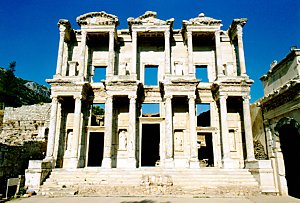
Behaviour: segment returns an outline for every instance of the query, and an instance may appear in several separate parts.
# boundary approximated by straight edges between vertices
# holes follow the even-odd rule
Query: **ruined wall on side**
[[[5,194],[7,178],[17,177],[25,174],[25,169],[27,169],[29,160],[40,160],[45,157],[49,124],[51,104],[45,103],[47,104],[40,104],[24,106],[18,108],[6,107],[4,111],[3,124],[0,136],[0,194]]]

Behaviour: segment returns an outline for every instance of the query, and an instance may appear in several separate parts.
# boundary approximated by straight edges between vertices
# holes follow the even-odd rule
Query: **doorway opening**
[[[91,132],[89,138],[89,143],[88,158],[88,162],[87,166],[101,166],[103,158],[104,140],[104,133],[102,132]]]
[[[160,124],[142,124],[142,141],[141,162],[141,166],[155,166],[156,162],[160,160],[159,152],[160,140]]]
[[[284,160],[286,177],[288,190],[288,194],[293,197],[300,198],[300,192],[299,188],[300,182],[300,173],[299,175],[300,167],[300,161],[298,158],[300,155],[299,147],[300,143],[300,136],[298,132],[297,128],[289,124],[285,124],[279,129],[279,133],[281,148],[283,155]]]
[[[210,133],[198,133],[197,137],[198,151],[198,158],[202,167],[212,167],[214,166],[213,147],[212,138],[212,134]]]

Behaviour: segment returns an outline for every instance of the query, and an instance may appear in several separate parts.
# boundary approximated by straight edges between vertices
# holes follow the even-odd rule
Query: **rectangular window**
[[[197,117],[197,126],[202,127],[207,127],[211,126],[210,108],[210,104],[208,103],[201,103],[196,105]]]
[[[95,66],[94,69],[92,77],[92,82],[96,83],[106,79],[106,66]]]
[[[146,65],[145,68],[144,81],[144,85],[155,86],[159,85],[158,84],[158,66],[148,65]]]
[[[207,65],[196,65],[196,78],[200,80],[202,82],[209,82],[208,77]]]
[[[91,124],[93,126],[104,126],[105,107],[105,104],[101,103],[94,103],[92,107]]]
[[[160,115],[160,105],[157,103],[143,103],[142,106],[142,116],[145,117],[159,117]]]

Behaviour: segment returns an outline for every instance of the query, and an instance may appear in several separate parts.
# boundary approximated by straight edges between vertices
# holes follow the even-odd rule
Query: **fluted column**
[[[246,69],[244,53],[243,42],[243,36],[242,38],[243,33],[242,31],[243,29],[241,25],[237,25],[237,38],[238,48],[238,52],[240,68],[241,76],[246,76]]]
[[[220,105],[221,123],[221,133],[222,141],[223,159],[223,163],[225,168],[226,162],[226,161],[230,159],[230,148],[229,143],[230,145],[228,133],[227,118],[227,101],[226,101],[228,96],[226,95],[220,95]]]
[[[172,95],[166,95],[165,98],[165,109],[166,107],[165,116],[165,167],[170,168],[174,167],[174,163],[173,156],[174,152],[173,147],[173,125],[172,102]]]
[[[106,98],[105,109],[105,129],[104,144],[104,148],[102,166],[104,168],[111,168],[112,166],[112,159],[111,161],[112,155],[112,136],[113,112],[113,98],[114,97],[110,96]]]
[[[193,58],[193,48],[192,35],[192,31],[188,31],[187,33],[188,47],[188,66],[189,74],[194,74]]]
[[[80,54],[79,59],[80,63],[79,76],[84,76],[85,68],[85,62],[86,46],[86,42],[87,32],[83,30],[81,32],[81,41]]]
[[[55,140],[57,120],[58,102],[58,101],[57,97],[52,97],[51,111],[50,116],[49,132],[48,137],[47,146],[46,159],[50,159],[50,160],[54,158],[53,156],[54,150]]]
[[[221,48],[220,37],[220,32],[219,30],[215,32],[215,36],[216,52],[216,59],[217,71],[218,77],[223,76],[224,76],[222,62]]]
[[[165,38],[165,74],[169,74],[171,73],[170,60],[170,30],[165,30],[164,34]]]
[[[199,168],[198,152],[197,141],[196,123],[195,104],[195,95],[189,95],[189,111],[190,129],[190,145],[191,149],[190,166],[192,168]]]
[[[130,101],[129,104],[129,125],[128,129],[129,133],[128,140],[128,156],[129,158],[128,163],[128,167],[133,168],[137,167],[136,166],[136,155],[135,157],[136,151],[136,95],[132,95],[134,96],[129,96]]]
[[[113,29],[113,31],[109,31],[109,63],[107,69],[107,74],[108,76],[112,76],[113,74],[114,62],[115,54],[114,50],[115,32]]]
[[[248,96],[244,96],[243,99],[243,109],[244,123],[245,139],[246,145],[247,161],[251,161],[255,160],[254,151],[253,138],[251,120],[250,109],[249,98]]]
[[[137,31],[132,31],[132,60],[131,75],[135,75],[136,73],[137,56]]]

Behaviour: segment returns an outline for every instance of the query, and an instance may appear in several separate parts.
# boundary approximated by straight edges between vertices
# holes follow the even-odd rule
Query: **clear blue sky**
[[[85,13],[95,11],[103,11],[118,16],[120,23],[119,28],[127,28],[127,17],[137,17],[149,10],[156,11],[159,18],[163,20],[169,19],[173,17],[175,20],[173,28],[181,28],[182,20],[187,20],[194,17],[203,12],[207,16],[222,20],[223,28],[221,29],[226,30],[234,18],[238,18],[247,17],[248,21],[244,28],[244,45],[247,69],[247,73],[254,82],[251,90],[252,102],[263,96],[262,84],[259,78],[269,70],[270,63],[274,60],[280,61],[288,54],[291,46],[296,45],[300,49],[300,0],[203,0],[174,0],[172,1],[162,0],[83,0],[0,0],[0,67],[7,67],[11,61],[16,61],[17,65],[15,74],[19,77],[46,85],[45,80],[53,77],[55,73],[57,54],[59,34],[57,23],[59,19],[68,19],[71,23],[73,28],[78,29],[76,21],[76,17]]]

